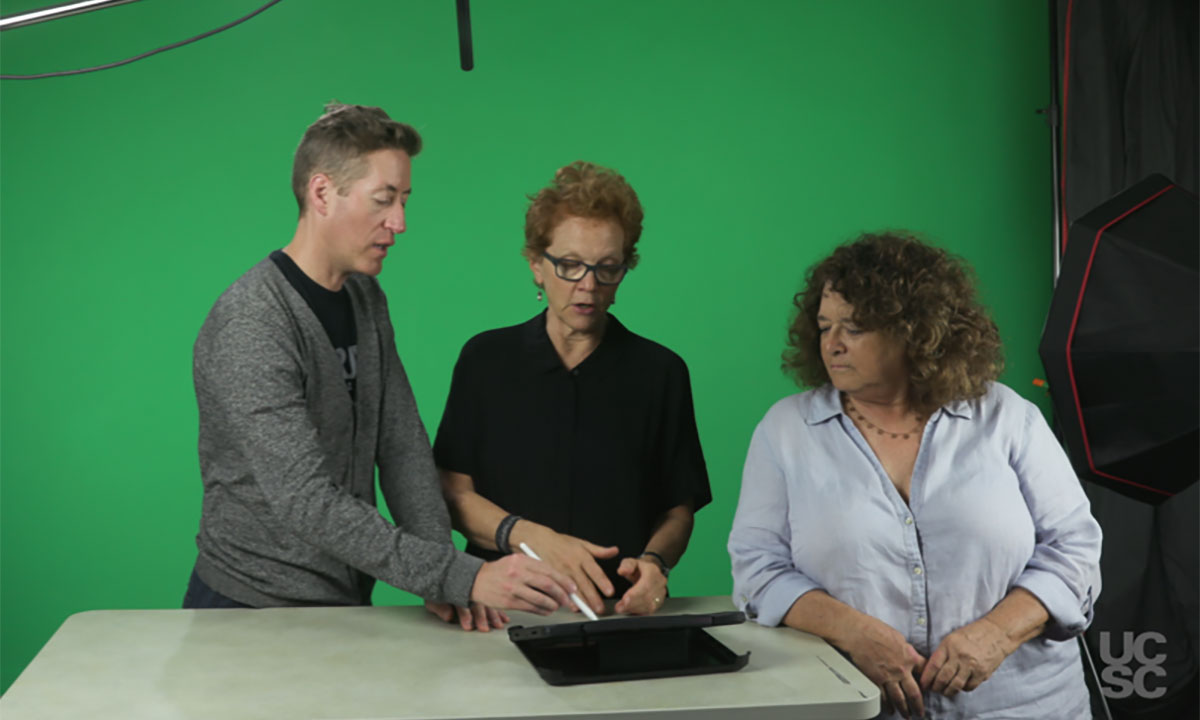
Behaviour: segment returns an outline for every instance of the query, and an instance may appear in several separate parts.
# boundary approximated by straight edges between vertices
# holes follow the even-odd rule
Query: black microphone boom
[[[473,49],[471,33],[469,0],[456,0],[459,43],[460,49],[460,58],[461,66],[464,71],[470,71],[474,68],[473,55]]]

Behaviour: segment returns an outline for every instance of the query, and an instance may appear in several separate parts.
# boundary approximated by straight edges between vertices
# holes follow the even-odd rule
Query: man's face
[[[327,215],[326,252],[333,271],[342,280],[350,274],[356,272],[374,276],[380,273],[389,248],[395,244],[395,235],[406,231],[405,206],[411,191],[411,159],[403,150],[383,149],[362,157],[367,169],[365,175],[350,183],[349,187],[336,189],[328,194],[329,210]]]

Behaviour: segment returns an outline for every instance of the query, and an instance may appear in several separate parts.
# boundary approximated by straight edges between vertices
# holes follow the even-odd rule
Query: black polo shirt
[[[601,545],[618,545],[619,558],[600,563],[621,594],[629,584],[614,572],[621,558],[642,553],[658,518],[670,508],[690,501],[697,511],[712,499],[695,420],[689,376],[684,360],[665,347],[634,334],[610,314],[602,343],[581,363],[569,372],[563,365],[546,332],[545,311],[524,324],[483,332],[466,343],[456,365],[447,403],[433,451],[438,467],[472,476],[476,491],[511,513]],[[489,561],[500,554],[469,544],[467,551]]]

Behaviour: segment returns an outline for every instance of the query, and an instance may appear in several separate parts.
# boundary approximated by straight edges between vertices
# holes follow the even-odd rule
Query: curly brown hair
[[[375,151],[385,149],[403,150],[410,158],[417,156],[422,147],[421,137],[412,126],[391,119],[385,111],[377,107],[344,104],[334,101],[326,104],[324,114],[308,127],[295,153],[292,176],[292,188],[302,217],[306,208],[305,200],[309,179],[316,173],[328,173],[340,195],[345,195],[352,183],[366,173],[367,167],[361,158]]]
[[[635,247],[642,232],[643,210],[637,194],[619,173],[589,162],[575,161],[557,171],[550,185],[529,197],[531,203],[526,213],[525,230],[525,242],[522,253],[530,261],[537,259],[551,243],[550,234],[567,216],[615,220],[624,233],[624,264],[633,269],[639,260]]]
[[[837,292],[853,307],[853,322],[863,330],[883,332],[903,344],[909,368],[910,402],[917,412],[928,413],[949,402],[980,397],[986,393],[988,383],[998,377],[1004,365],[998,329],[977,298],[972,273],[965,261],[929,245],[906,231],[892,231],[865,235],[843,245],[808,270],[804,288],[792,298],[797,312],[788,332],[788,345],[783,354],[783,369],[804,385],[817,387],[831,381],[821,356],[817,314],[825,287]]]

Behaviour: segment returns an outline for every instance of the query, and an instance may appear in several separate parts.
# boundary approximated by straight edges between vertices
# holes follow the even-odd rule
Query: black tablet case
[[[750,652],[739,656],[702,629],[706,627],[743,623],[746,617],[740,611],[716,613],[634,617],[536,626],[513,626],[508,629],[509,639],[516,644],[546,682],[552,685],[567,685],[736,671],[747,664]]]

